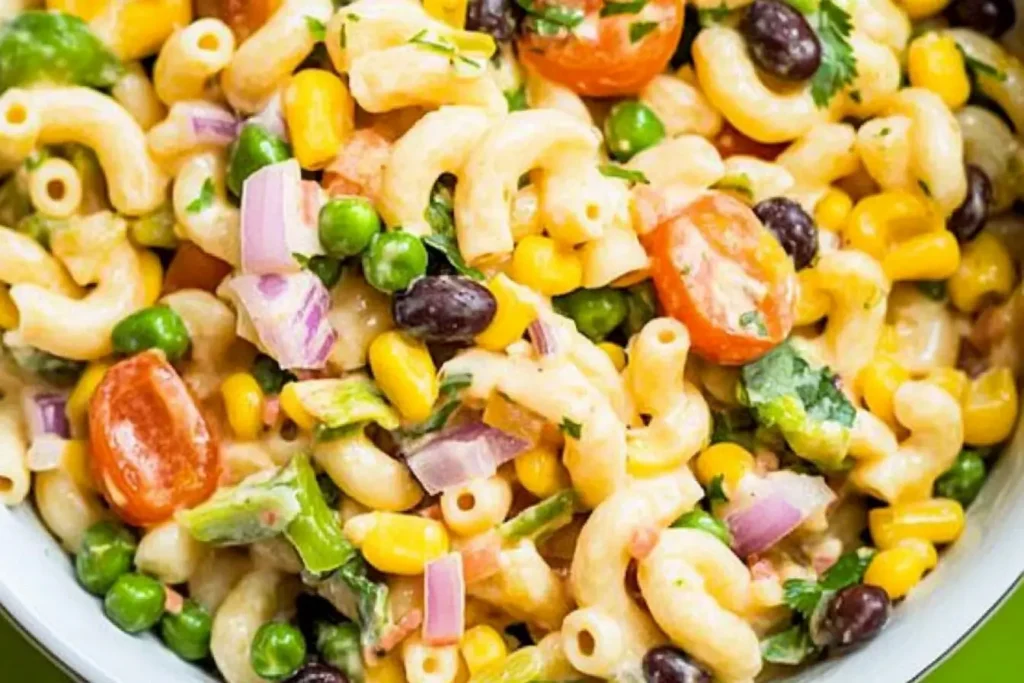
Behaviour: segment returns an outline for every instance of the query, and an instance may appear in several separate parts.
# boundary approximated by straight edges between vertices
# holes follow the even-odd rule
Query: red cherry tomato
[[[265,24],[281,4],[282,0],[195,0],[196,12],[198,16],[219,18],[227,24],[233,31],[238,41],[242,41]]]
[[[98,486],[115,512],[127,522],[137,525],[156,524],[169,518],[176,510],[193,506],[208,498],[216,488],[220,472],[218,440],[176,371],[158,351],[147,351],[120,362],[108,370],[90,402],[89,425],[93,475]]]
[[[683,0],[651,0],[638,11],[601,16],[602,10],[607,14],[611,7],[623,8],[624,2],[607,3],[603,0],[557,0],[546,5],[581,10],[585,13],[585,20],[571,30],[562,29],[549,36],[537,30],[537,17],[528,16],[524,32],[518,43],[520,60],[548,79],[564,84],[578,94],[595,97],[623,96],[636,93],[650,80],[665,69],[680,39],[684,22]],[[545,0],[534,0],[539,13],[545,11]]]
[[[170,262],[163,284],[163,293],[167,294],[183,289],[200,289],[211,292],[215,291],[222,280],[231,272],[232,268],[229,264],[207,253],[191,242],[182,242]]]
[[[785,150],[789,143],[776,143],[772,144],[759,142],[748,137],[730,125],[726,123],[713,142],[723,159],[738,155],[754,156],[767,161],[773,161]]]
[[[651,274],[660,301],[666,312],[687,325],[695,352],[712,362],[735,365],[752,361],[783,341],[793,326],[796,277],[792,262],[776,239],[762,224],[750,208],[738,200],[722,193],[703,194],[665,221],[644,238],[651,260]]]

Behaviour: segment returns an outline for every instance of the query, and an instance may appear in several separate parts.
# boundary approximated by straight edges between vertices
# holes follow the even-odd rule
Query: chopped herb
[[[426,420],[418,424],[398,430],[399,434],[406,438],[417,438],[441,429],[446,425],[449,418],[461,404],[460,392],[471,384],[473,376],[469,373],[455,373],[442,379],[439,388],[439,400],[444,400]]]
[[[603,17],[627,14],[638,14],[646,5],[649,0],[606,0],[604,7],[600,10],[600,16]]]
[[[729,499],[725,492],[723,487],[724,481],[724,475],[716,475],[707,486],[706,493],[709,503],[713,504],[717,502],[728,502]]]
[[[728,174],[710,186],[712,190],[729,191],[735,192],[753,201],[754,193],[751,179],[748,174],[744,173]]]
[[[740,327],[745,330],[752,327],[760,337],[768,337],[768,332],[762,314],[756,310],[750,310],[740,315],[739,320]]]
[[[456,55],[457,51],[456,46],[440,37],[433,36],[427,29],[423,29],[410,38],[408,42],[438,53],[450,56]]]
[[[514,90],[507,90],[503,93],[508,104],[509,111],[512,112],[525,110],[529,108],[525,86],[521,86]]]
[[[650,21],[638,21],[630,24],[629,29],[629,34],[630,42],[634,44],[640,41],[649,34],[658,28],[658,22]]]
[[[849,39],[852,28],[850,16],[846,11],[832,0],[822,0],[816,18],[816,27],[821,46],[821,64],[811,80],[811,93],[815,105],[820,108],[826,107],[835,94],[855,79],[858,74],[856,60]]]
[[[317,41],[323,41],[326,33],[326,25],[316,18],[309,16],[305,16],[305,20],[311,36]]]
[[[1006,81],[1007,75],[1004,71],[1000,70],[994,66],[969,55],[963,47],[957,44],[957,48],[961,53],[964,59],[965,65],[975,79],[981,76],[988,77],[1001,82]]]
[[[537,19],[536,25],[538,29],[545,30],[551,30],[551,25],[560,28],[573,29],[580,25],[585,19],[585,14],[582,9],[549,2],[542,7],[537,7],[535,0],[516,0],[517,4],[529,14]],[[541,29],[541,24],[545,24],[545,28]]]
[[[567,417],[564,417],[559,427],[560,431],[573,438],[579,440],[582,435],[582,425],[579,423],[574,421]]]
[[[892,130],[888,127],[884,127],[879,131],[878,135],[883,137],[889,135],[891,131]]]
[[[339,33],[339,44],[344,51],[347,47],[347,25],[343,22]]]
[[[650,184],[649,180],[642,172],[624,168],[615,164],[604,164],[599,167],[599,171],[604,175],[608,177],[617,178],[625,180],[631,184]]]
[[[350,13],[346,15],[346,19],[354,23],[358,23],[361,19],[360,15],[354,13]]]
[[[771,663],[790,665],[797,665],[803,662],[815,649],[809,635],[802,625],[797,625],[761,641],[761,651],[763,659]]]
[[[821,576],[819,583],[825,590],[837,591],[862,582],[865,573],[876,552],[872,548],[862,547],[855,551],[845,553]]]
[[[724,1],[717,7],[698,10],[698,23],[703,29],[720,23],[729,17],[732,11]]]
[[[916,283],[919,291],[920,291],[931,300],[940,302],[946,300],[946,282],[943,280],[923,280]]]
[[[51,157],[50,151],[45,148],[41,148],[32,152],[24,161],[24,166],[26,170],[33,171],[37,169],[47,160]]]
[[[849,96],[852,101],[858,104],[862,104],[862,98],[861,94],[859,90],[855,89],[855,90],[850,91]]]
[[[791,579],[784,582],[783,589],[783,597],[786,604],[792,609],[800,614],[806,619],[810,619],[818,605],[824,591],[817,581],[813,581],[801,579]]]
[[[930,197],[932,196],[929,185],[922,179],[918,179],[918,184],[922,191],[926,196]]]
[[[439,387],[439,396],[446,396],[469,387],[472,383],[473,378],[471,373],[466,372],[464,373],[455,373],[445,376],[441,381]]]
[[[189,213],[197,213],[201,212],[212,205],[214,196],[214,187],[212,178],[208,177],[202,185],[199,196],[187,205],[186,210]]]
[[[468,265],[459,251],[456,239],[452,236],[433,234],[422,237],[424,244],[442,253],[454,269],[460,274],[476,280],[483,280],[484,276],[482,272]]]

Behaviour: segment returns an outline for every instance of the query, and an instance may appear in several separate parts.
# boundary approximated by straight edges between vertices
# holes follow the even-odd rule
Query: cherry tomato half
[[[197,15],[204,17],[212,17],[221,19],[231,28],[239,42],[243,40],[263,26],[280,6],[282,0],[195,0]]]
[[[229,264],[207,253],[191,242],[185,242],[180,244],[169,265],[163,284],[163,293],[167,294],[183,289],[199,289],[214,292],[222,280],[231,272],[232,268]]]
[[[777,240],[761,223],[751,209],[737,199],[721,193],[713,192],[700,196],[644,237],[651,259],[651,275],[661,303],[667,313],[684,323],[689,330],[694,351],[712,362],[731,365],[742,364],[757,358],[787,338],[793,324],[796,277],[792,262]]]
[[[147,351],[120,362],[108,370],[90,402],[89,425],[93,476],[109,504],[122,519],[134,525],[154,524],[168,519],[176,510],[196,505],[211,496],[220,476],[219,441],[181,379],[159,351]]]
[[[578,94],[595,97],[623,96],[636,93],[650,80],[665,69],[680,39],[684,22],[683,0],[651,0],[638,10],[628,8],[637,4],[602,0],[558,0],[545,5],[545,0],[536,0],[537,14],[528,15],[519,44],[519,59],[548,79],[564,84]],[[538,15],[556,6],[564,15],[565,9],[585,12],[585,19],[570,30],[542,19],[538,21]]]
[[[789,143],[762,143],[748,137],[727,123],[713,141],[714,145],[719,152],[723,159],[736,155],[753,156],[768,161],[774,161],[787,147]]]

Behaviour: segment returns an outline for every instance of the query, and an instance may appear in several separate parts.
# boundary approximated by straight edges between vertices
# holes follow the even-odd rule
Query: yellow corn
[[[188,25],[192,19],[191,0],[128,0],[116,15],[113,50],[124,60],[133,60],[156,54],[164,43],[176,29]]]
[[[79,488],[85,491],[94,491],[96,487],[91,473],[89,441],[84,439],[67,440],[61,462],[61,469],[69,475]]]
[[[222,384],[220,390],[230,426],[237,437],[243,440],[254,440],[261,434],[263,427],[262,413],[263,409],[263,394],[261,388],[252,375],[246,372],[240,372],[231,375]]]
[[[893,281],[906,280],[940,280],[948,278],[956,272],[960,264],[960,249],[955,237],[947,231],[923,234],[906,240],[896,245],[883,259],[883,268],[887,276]]]
[[[934,544],[922,539],[912,538],[900,540],[895,547],[908,548],[916,552],[923,563],[925,572],[935,568],[938,562],[938,554]]]
[[[933,16],[939,13],[949,4],[951,0],[899,0],[898,3],[906,12],[911,20],[916,20]]]
[[[139,250],[140,266],[143,277],[143,287],[145,294],[145,301],[147,306],[153,305],[159,298],[162,289],[163,279],[163,267],[157,255],[152,251],[148,249]]]
[[[951,499],[936,498],[932,499],[897,504],[893,506],[873,509],[869,513],[869,529],[876,546],[882,549],[893,548],[905,539],[916,538],[936,544],[945,544],[953,542],[958,538],[964,527],[964,512],[960,503]]]
[[[378,570],[389,574],[414,575],[423,573],[427,563],[447,553],[449,548],[448,532],[441,522],[417,515],[382,512],[374,513],[375,523],[367,533],[361,545],[365,559]]]
[[[351,135],[354,128],[354,102],[347,88],[338,76],[328,71],[319,69],[306,69],[293,75],[284,95],[284,108],[295,156],[303,169],[312,170],[323,168],[336,156],[341,146]]]
[[[622,371],[626,365],[626,355],[622,346],[611,342],[602,342],[597,345],[609,358],[617,371]]]
[[[912,86],[928,89],[938,95],[949,108],[955,110],[964,105],[969,97],[971,89],[964,58],[952,36],[930,32],[922,35],[911,42],[908,50],[907,61],[908,76]]]
[[[307,431],[312,431],[316,424],[316,420],[305,408],[299,398],[295,389],[295,382],[290,382],[282,388],[279,397],[279,404],[285,415],[301,429]]]
[[[967,388],[969,380],[965,372],[952,368],[936,368],[929,372],[925,380],[937,385],[943,389],[953,397],[958,403],[961,402],[963,396]]]
[[[963,248],[960,266],[947,283],[950,299],[957,308],[966,313],[975,313],[990,296],[1005,297],[1011,292],[1015,284],[1016,276],[1013,260],[1008,250],[1001,240],[991,233],[983,232]]]
[[[497,305],[495,316],[487,328],[475,338],[476,344],[488,350],[499,351],[503,350],[510,344],[522,338],[527,328],[537,316],[534,306],[529,302],[522,299],[514,285],[506,276],[499,274],[487,282],[487,287],[495,297]]]
[[[12,330],[17,328],[19,323],[19,312],[14,302],[9,293],[9,289],[6,285],[0,284],[0,329],[7,330]]]
[[[508,653],[507,645],[499,632],[489,625],[482,624],[466,630],[460,644],[460,651],[471,675],[475,674],[486,667],[504,660]]]
[[[439,389],[434,363],[424,343],[395,331],[388,331],[376,337],[370,346],[368,355],[371,369],[378,385],[391,402],[407,420],[418,422],[427,419],[438,396]]]
[[[899,347],[899,336],[895,326],[891,324],[884,324],[876,349],[876,353],[895,353]]]
[[[109,364],[97,362],[93,362],[88,366],[79,379],[68,399],[65,411],[74,436],[86,436],[88,432],[87,418],[89,401],[109,368]]]
[[[568,472],[562,463],[557,448],[549,444],[542,443],[522,453],[515,458],[514,465],[516,476],[523,487],[537,498],[545,498],[571,485]]]
[[[798,293],[795,317],[796,326],[811,325],[826,316],[831,305],[831,297],[821,288],[818,273],[812,268],[806,268],[798,272]]]
[[[540,235],[528,235],[517,244],[512,258],[511,273],[513,279],[547,296],[554,296],[568,293],[580,287],[582,283],[582,262],[579,256],[572,248]]]
[[[965,442],[971,445],[979,446],[996,444],[1008,438],[1016,422],[1019,401],[1017,389],[1012,371],[1005,367],[997,367],[988,370],[969,384],[962,404]]]
[[[870,411],[892,427],[896,427],[896,420],[893,409],[893,397],[899,386],[910,379],[910,373],[892,357],[886,355],[882,355],[877,357],[862,370],[859,376],[859,380],[865,403]]]
[[[911,548],[897,547],[878,552],[872,560],[865,574],[864,579],[865,584],[879,587],[885,590],[891,600],[895,600],[904,597],[921,579],[925,570],[925,563],[919,553]]]
[[[870,195],[857,202],[845,224],[842,234],[845,241],[850,247],[867,253],[878,260],[883,259],[891,243],[913,235],[934,231],[937,226],[936,220],[925,203],[913,194],[903,191],[890,191]]]
[[[820,228],[840,234],[853,208],[853,201],[849,194],[838,188],[830,187],[815,205],[814,214],[815,221]]]
[[[738,444],[726,442],[711,445],[698,456],[696,464],[696,473],[699,480],[704,486],[708,486],[717,477],[721,476],[726,484],[731,487],[735,486],[746,474],[753,470],[755,463],[752,454]]]
[[[457,29],[464,29],[466,20],[468,0],[424,0],[423,6],[427,13],[436,18]]]
[[[374,664],[365,666],[364,677],[365,683],[406,683],[406,678],[400,654],[400,648],[396,648],[383,658],[378,658]]]
[[[59,11],[77,16],[87,22],[91,21],[108,7],[112,0],[46,0],[46,5],[47,9]]]

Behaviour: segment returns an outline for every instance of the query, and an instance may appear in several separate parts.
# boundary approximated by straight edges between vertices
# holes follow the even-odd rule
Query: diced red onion
[[[239,128],[239,123],[235,116],[225,109],[206,102],[183,102],[174,104],[175,114],[184,116],[188,122],[188,131],[196,142],[201,144],[221,146],[225,147],[231,144],[237,136]]]
[[[726,509],[725,519],[733,536],[733,549],[741,558],[767,550],[806,520],[833,501],[835,495],[822,478],[781,470],[762,477],[749,477],[743,480],[735,498]]]
[[[43,435],[52,435],[63,438],[67,438],[71,435],[66,413],[67,393],[27,389],[23,392],[22,399],[23,411],[28,428],[30,440],[34,440]]]
[[[253,116],[246,120],[246,123],[253,123],[259,126],[265,130],[281,138],[286,142],[290,142],[289,133],[283,111],[281,99],[281,94],[277,92],[268,102],[262,110]]]
[[[316,218],[321,194],[314,197],[302,180],[300,167],[296,160],[291,159],[264,167],[247,178],[243,185],[241,204],[241,271],[245,274],[277,274],[295,272],[303,267],[296,258],[296,254],[307,257],[324,253],[317,234]]]
[[[529,325],[528,330],[532,345],[535,351],[542,356],[546,356],[555,355],[558,351],[558,334],[556,329],[544,322],[538,318]]]
[[[466,592],[461,555],[456,551],[426,564],[424,579],[424,598],[425,612],[423,628],[423,637],[425,642],[431,645],[443,646],[458,643],[463,634],[465,626],[464,616]]]
[[[492,476],[500,466],[528,448],[529,444],[525,441],[481,422],[471,422],[444,430],[407,458],[408,465],[425,490],[432,496],[448,488],[461,485],[473,479]]]
[[[308,270],[284,275],[240,275],[226,282],[224,291],[234,298],[239,312],[238,333],[261,348],[285,369],[318,369],[324,367],[337,336],[329,324],[326,315],[330,305],[330,295],[318,277]]]
[[[61,467],[69,442],[65,439],[57,436],[44,434],[33,439],[26,455],[26,467],[33,472],[41,472],[54,470]]]

